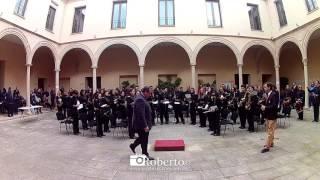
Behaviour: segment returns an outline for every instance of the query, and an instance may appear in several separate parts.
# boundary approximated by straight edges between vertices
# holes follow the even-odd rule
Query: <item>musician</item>
[[[95,115],[96,119],[96,124],[97,122],[96,127],[97,137],[101,137],[104,136],[103,131],[102,125],[103,123],[103,113],[102,106],[103,104],[102,99],[102,95],[100,93],[96,93],[96,96],[94,102]]]
[[[151,94],[150,93],[150,97],[147,98],[147,100],[151,108],[151,109],[152,125],[155,126],[156,111],[156,107],[153,103],[154,100],[155,102],[155,97],[153,91],[153,87],[151,86],[149,87]]]
[[[83,130],[87,130],[88,129],[87,116],[87,104],[88,102],[86,94],[85,96],[85,91],[83,90],[81,90],[80,93],[79,101],[82,107],[77,109],[79,109],[79,120],[81,120],[82,124]]]
[[[181,86],[179,90],[175,92],[175,98],[173,106],[174,108],[176,123],[177,125],[179,122],[179,118],[180,118],[182,123],[185,124],[185,122],[182,111],[182,107],[183,107],[182,103],[184,100],[185,95],[184,94],[183,89]]]
[[[240,122],[241,126],[238,128],[243,129],[245,129],[246,123],[246,111],[245,106],[246,102],[248,99],[248,93],[246,91],[245,85],[241,85],[241,89],[240,93],[238,109],[239,111]]]
[[[66,92],[65,93],[63,89],[59,90],[61,91],[62,97],[62,106],[64,117],[68,117],[70,115],[67,115],[67,109],[69,102],[69,98]]]
[[[248,90],[249,95],[248,100],[246,106],[247,116],[248,126],[249,124],[248,130],[250,133],[254,132],[254,120],[255,120],[259,117],[260,119],[260,108],[258,104],[259,103],[259,99],[256,92],[254,90],[253,86],[249,86],[247,92]]]
[[[221,107],[221,103],[219,104],[221,101],[220,97],[216,97],[215,93],[214,95],[213,93],[209,102],[209,107],[208,111],[204,112],[207,116],[209,123],[209,131],[213,131],[214,132],[210,135],[219,136],[220,136],[220,126],[219,109],[218,105],[219,106]]]
[[[206,127],[206,121],[207,117],[206,114],[203,113],[208,110],[208,107],[207,102],[208,104],[207,98],[208,100],[207,95],[202,95],[204,96],[200,97],[198,107],[197,106],[200,122],[200,126],[198,126],[202,128]]]
[[[274,86],[270,83],[267,83],[264,85],[264,89],[267,94],[267,97],[266,104],[261,106],[261,110],[264,111],[265,118],[267,119],[267,130],[268,136],[266,144],[262,150],[261,149],[261,153],[264,153],[270,151],[270,148],[273,147],[274,134],[275,132],[277,116],[279,99],[278,96],[274,90],[273,91]]]
[[[133,104],[136,93],[135,89],[132,89],[130,93],[127,97],[126,99],[127,105],[127,111],[128,123],[128,127],[129,135],[130,139],[134,139],[134,130],[132,124],[133,108]]]
[[[14,102],[13,95],[11,90],[11,86],[10,88],[9,86],[8,91],[6,95],[6,104],[8,113],[8,117],[12,117],[14,112]]]
[[[102,90],[100,102],[101,106],[100,105],[101,109],[100,112],[102,124],[103,124],[103,131],[107,133],[108,133],[112,132],[109,130],[109,125],[111,113],[111,103],[107,97],[106,99],[106,91],[104,90]],[[117,108],[119,111],[120,109],[122,114],[127,112],[123,112],[121,111],[126,111],[121,109],[124,109],[124,107],[122,108]],[[120,115],[117,117],[121,118],[125,118],[125,115]],[[122,103],[122,101],[120,97],[119,103]],[[123,106],[125,105],[120,105]]]
[[[319,122],[319,110],[320,98],[319,100],[320,96],[319,97],[320,93],[320,86],[319,81],[315,81],[315,85],[312,92],[311,93],[311,101],[313,106],[314,112],[314,118],[313,122]]]
[[[290,117],[291,111],[291,102],[295,99],[294,96],[294,95],[290,87],[289,86],[288,84],[286,87],[286,88],[283,93],[282,111],[282,112],[285,116]]]
[[[168,112],[169,98],[168,90],[166,87],[165,89],[161,89],[160,92],[159,96],[158,97],[159,106],[160,110],[160,120],[162,126],[163,123],[163,118],[165,118],[165,123],[168,124],[169,122],[169,116]]]
[[[298,88],[298,90],[296,94],[296,98],[295,96],[296,101],[295,105],[296,111],[298,115],[298,119],[301,120],[303,120],[303,110],[305,94],[304,90],[303,90],[301,85],[299,85]]]
[[[190,111],[189,109],[190,113],[191,125],[195,125],[196,123],[196,114],[197,106],[198,96],[199,95],[195,94],[195,89],[193,88],[190,89],[191,98],[190,107]]]
[[[69,105],[69,110],[71,114],[71,116],[73,120],[72,122],[73,126],[73,134],[75,135],[79,134],[79,126],[78,111],[77,109],[80,103],[79,104],[78,97],[78,91],[75,90],[71,92],[72,97],[71,97]]]

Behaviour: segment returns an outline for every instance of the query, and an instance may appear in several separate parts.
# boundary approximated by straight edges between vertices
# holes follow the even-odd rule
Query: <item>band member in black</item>
[[[99,93],[95,95],[97,96],[94,102],[95,109],[96,123],[97,123],[96,126],[97,137],[101,137],[104,136],[103,131],[102,125],[103,123],[103,116],[102,105],[104,105],[102,101],[102,95]]]
[[[200,97],[198,107],[197,106],[198,110],[198,111],[200,122],[200,126],[198,126],[202,128],[206,127],[206,118],[207,118],[206,114],[203,113],[207,110],[208,107],[207,102],[206,98],[207,99],[205,96],[201,96],[203,97]]]
[[[239,104],[239,109],[238,107],[239,112],[240,122],[241,126],[238,128],[242,129],[245,129],[246,123],[246,113],[245,104],[247,100],[247,95],[245,87],[245,85],[241,85],[241,90],[239,100],[240,101]]]
[[[136,93],[134,88],[133,90],[131,90],[129,97],[128,95],[126,99],[127,105],[127,111],[128,123],[128,127],[129,135],[130,139],[134,139],[134,131],[132,122],[133,110],[133,104]]]
[[[160,121],[162,125],[163,123],[163,118],[165,118],[165,123],[168,124],[169,122],[168,106],[169,104],[169,96],[167,88],[166,88],[162,90],[161,89],[158,97],[159,108],[160,110]]]
[[[198,95],[196,94],[195,93],[194,87],[193,89],[192,87],[190,91],[191,95],[190,110],[190,112],[191,124],[194,125],[196,124],[196,114],[197,104],[196,104],[198,99]]]
[[[85,91],[83,90],[81,90],[80,93],[79,101],[81,105],[79,106],[82,106],[78,108],[79,110],[79,119],[81,120],[82,124],[83,130],[87,130],[88,129],[87,118],[87,96],[85,95]]]
[[[319,110],[320,98],[319,94],[320,96],[320,86],[319,81],[315,81],[315,85],[314,89],[311,93],[311,99],[313,107],[314,113],[314,118],[313,122],[319,122]]]
[[[247,92],[248,90],[248,99],[246,103],[247,118],[248,124],[249,125],[248,130],[250,133],[254,132],[254,123],[255,117],[259,116],[260,114],[260,106],[258,105],[259,101],[258,97],[252,86],[249,86]]]
[[[185,122],[182,111],[182,103],[184,100],[184,94],[183,89],[181,86],[179,90],[175,92],[175,98],[173,106],[174,108],[176,123],[177,125],[180,121],[179,120],[180,117],[182,123],[185,124]]]
[[[301,85],[299,85],[298,88],[298,90],[295,97],[296,101],[295,106],[298,116],[299,121],[300,120],[303,120],[303,110],[305,94],[304,90],[303,90]]]
[[[79,125],[78,112],[77,108],[79,107],[80,103],[78,99],[78,91],[75,90],[71,92],[72,96],[70,100],[70,108],[69,106],[70,110],[71,116],[73,120],[73,134],[75,135],[79,134]]]

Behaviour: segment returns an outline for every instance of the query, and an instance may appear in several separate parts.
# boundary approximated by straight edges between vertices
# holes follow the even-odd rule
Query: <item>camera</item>
[[[146,161],[147,159],[146,155],[131,155],[130,158],[130,166],[144,166],[146,165]]]

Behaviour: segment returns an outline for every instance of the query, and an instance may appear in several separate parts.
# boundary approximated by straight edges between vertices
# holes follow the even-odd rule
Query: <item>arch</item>
[[[94,56],[94,55],[89,47],[83,44],[75,43],[77,44],[71,44],[67,46],[62,50],[60,54],[59,59],[57,62],[57,67],[56,71],[60,70],[61,63],[65,55],[71,50],[76,49],[80,49],[86,52],[90,58],[92,67],[94,67],[94,61],[95,63]]]
[[[29,64],[32,64],[33,60],[33,58],[37,50],[42,47],[46,47],[49,48],[52,53],[54,61],[55,67],[56,70],[57,68],[57,51],[54,45],[51,43],[47,41],[40,41],[42,42],[38,42],[33,49],[31,53],[30,60]]]
[[[237,47],[230,41],[223,38],[209,38],[202,41],[198,44],[193,52],[193,55],[191,60],[191,64],[194,64],[194,66],[197,62],[197,57],[202,48],[211,43],[220,43],[225,45],[232,50],[236,58],[237,62],[238,63],[239,63],[239,59],[240,53]]]
[[[320,30],[320,24],[318,24],[316,25],[311,27],[307,32],[304,38],[303,45],[303,50],[304,50],[303,52],[305,53],[305,57],[303,58],[308,58],[307,55],[308,57],[307,53],[308,51],[308,47],[310,40],[310,39],[314,32],[317,32],[315,31]]]
[[[303,51],[302,45],[299,41],[299,40],[294,37],[290,36],[289,36],[285,38],[278,44],[276,55],[277,60],[279,60],[280,59],[281,51],[283,47],[286,43],[290,42],[294,44],[298,47],[300,52],[302,56],[302,61],[305,57],[304,50]]]
[[[178,38],[172,37],[162,37],[155,39],[148,43],[144,48],[142,52],[141,59],[139,59],[140,66],[145,64],[145,60],[148,53],[153,47],[161,43],[167,42],[176,44],[183,48],[187,54],[189,58],[190,64],[192,63],[191,61],[192,55],[192,51],[188,44],[186,43],[182,40]]]
[[[96,60],[93,65],[93,67],[97,67],[98,66],[98,62],[101,55],[105,50],[113,45],[118,45],[116,44],[123,45],[124,45],[128,47],[132,50],[133,50],[136,55],[138,59],[138,63],[140,64],[139,62],[140,50],[135,44],[130,41],[123,39],[115,39],[106,42],[100,46],[100,48],[96,51],[95,56],[95,60]]]
[[[243,64],[243,59],[245,54],[251,47],[256,46],[261,46],[265,48],[269,51],[272,56],[274,61],[274,65],[276,66],[280,65],[279,64],[276,58],[275,54],[275,50],[274,46],[264,41],[260,41],[255,40],[248,42],[242,49],[241,53],[241,57],[239,62],[241,62],[238,64]]]
[[[26,64],[30,63],[29,62],[29,60],[28,60],[30,56],[31,50],[29,43],[26,37],[23,33],[23,32],[16,28],[8,28],[4,29],[4,30],[0,32],[0,39],[1,39],[6,36],[9,35],[13,35],[19,38],[23,44],[26,52]]]

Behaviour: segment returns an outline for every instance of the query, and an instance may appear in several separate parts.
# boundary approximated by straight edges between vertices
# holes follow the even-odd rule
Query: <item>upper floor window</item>
[[[116,1],[115,3],[114,1],[113,8],[112,25],[112,29],[126,28],[126,24],[127,6],[127,2],[125,1]]]
[[[26,8],[28,1],[29,0],[17,0],[16,3],[15,9],[14,12],[15,14],[23,17],[25,13]]]
[[[287,21],[285,11],[284,9],[282,0],[276,0],[275,3],[277,9],[279,20],[280,25],[281,27],[287,24]]]
[[[56,9],[50,6],[49,9],[47,17],[46,25],[46,29],[52,31],[53,29],[54,21],[55,17]]]
[[[307,7],[309,12],[310,12],[318,8],[316,0],[305,0],[306,2]]]
[[[210,27],[220,27],[222,26],[221,17],[220,7],[219,0],[206,0],[207,18],[209,28]]]
[[[174,7],[174,0],[159,0],[159,26],[174,26],[175,24]]]
[[[81,7],[75,8],[74,20],[73,21],[72,33],[78,33],[83,32],[84,21],[85,17],[85,13],[86,7],[84,6],[85,7]]]
[[[247,4],[248,8],[248,12],[250,21],[251,29],[254,30],[262,30],[260,18],[258,7],[257,5],[253,4]]]

